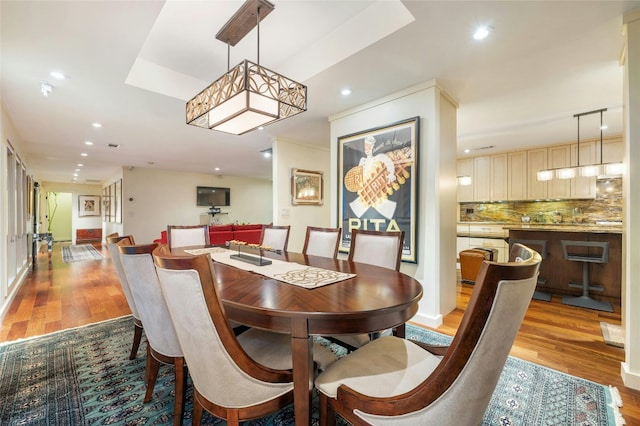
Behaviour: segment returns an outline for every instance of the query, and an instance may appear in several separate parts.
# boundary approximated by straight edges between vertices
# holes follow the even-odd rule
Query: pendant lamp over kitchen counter
[[[546,181],[554,179],[567,179],[576,177],[578,175],[585,177],[618,177],[622,175],[623,170],[623,166],[621,162],[607,163],[603,163],[603,132],[604,128],[603,121],[603,113],[608,109],[606,108],[575,114],[573,115],[577,120],[577,165],[568,167],[541,170],[537,172],[537,181]],[[600,162],[592,164],[584,165],[580,165],[580,117],[588,115],[595,114],[600,113]]]

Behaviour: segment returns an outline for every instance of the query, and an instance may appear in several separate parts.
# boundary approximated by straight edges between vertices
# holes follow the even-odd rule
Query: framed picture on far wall
[[[98,194],[97,196],[91,195],[79,195],[78,198],[79,207],[78,208],[78,217],[93,216],[101,216],[101,198]]]
[[[323,205],[323,172],[304,170],[294,168],[292,171],[292,182],[291,186],[292,200],[293,205]]]
[[[418,217],[417,208],[419,117],[414,117],[402,121],[343,136],[338,138],[338,224],[343,230],[339,247],[340,252],[348,252],[350,247],[351,229],[362,229],[378,231],[405,231],[405,237],[401,260],[409,262],[416,262],[417,256],[416,237]]]

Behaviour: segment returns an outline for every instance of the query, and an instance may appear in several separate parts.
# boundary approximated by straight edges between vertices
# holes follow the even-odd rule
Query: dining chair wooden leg
[[[151,353],[151,347],[147,344],[147,354],[145,374],[146,391],[144,399],[144,404],[150,401],[152,396],[158,373],[160,364],[158,360],[155,359]]]
[[[335,426],[335,412],[330,404],[327,396],[319,392],[319,426]]]
[[[141,321],[137,319],[134,319],[134,335],[132,347],[129,359],[132,360],[136,358],[139,347],[141,340],[143,328]]]
[[[174,418],[174,426],[178,426],[182,425],[186,396],[186,386],[187,368],[183,357],[178,357],[174,359],[175,379],[175,395]]]
[[[199,399],[199,395],[197,391],[194,386],[193,407],[192,426],[200,426],[203,414],[203,407]]]
[[[393,329],[393,335],[401,338],[405,338],[406,336],[406,324],[401,324]]]

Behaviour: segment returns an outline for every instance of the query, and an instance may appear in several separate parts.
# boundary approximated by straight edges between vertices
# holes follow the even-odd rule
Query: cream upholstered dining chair
[[[317,377],[315,384],[320,396],[320,425],[334,425],[336,411],[351,424],[396,425],[437,424],[446,426],[480,424],[525,314],[536,285],[541,256],[527,247],[516,244],[512,249],[512,263],[483,262],[466,311],[450,346],[444,347],[432,346],[393,336],[382,337],[345,356]]]
[[[261,417],[278,410],[293,401],[291,337],[286,334],[268,332],[252,328],[237,336],[232,329],[216,290],[216,279],[211,258],[207,255],[176,257],[170,255],[166,247],[162,246],[154,251],[154,258],[161,287],[190,372],[194,387],[192,425],[200,425],[204,409],[217,417],[225,419],[229,425],[237,425],[241,422]],[[333,353],[320,345],[314,344],[314,362],[323,369],[337,359]]]
[[[286,251],[287,249],[290,227],[291,226],[281,226],[267,225],[263,227],[260,241],[260,245],[269,247],[274,250],[279,250]]]
[[[111,256],[112,262],[115,268],[128,305],[132,313],[134,326],[134,335],[132,347],[129,359],[133,359],[136,357],[141,340],[143,329],[143,325],[137,308],[130,290],[129,284],[124,274],[116,246],[119,241],[124,241],[130,245],[136,244],[133,235],[119,236],[116,232],[115,234],[111,234],[106,237],[107,246]]]
[[[190,246],[201,246],[210,244],[210,239],[208,225],[169,225],[167,228],[167,243],[170,248]]]
[[[182,421],[186,394],[186,386],[187,370],[181,348],[166,305],[158,280],[151,252],[159,245],[157,243],[142,245],[129,245],[120,241],[117,246],[119,257],[142,321],[147,339],[147,352],[145,378],[146,392],[144,398],[145,404],[151,400],[159,371],[160,363],[172,365],[174,369],[175,380],[174,425],[181,425]]]
[[[348,257],[348,261],[369,264],[399,271],[404,240],[404,231],[377,231],[353,229],[351,233],[350,249]],[[377,333],[365,334],[341,335],[327,336],[328,339],[344,347],[350,351],[354,350],[368,343],[374,338],[387,332],[386,330]],[[392,330],[393,334],[404,337],[406,325],[402,324]]]
[[[305,239],[302,252],[303,254],[317,256],[332,258],[336,257],[342,229],[340,228],[331,228],[307,226]]]

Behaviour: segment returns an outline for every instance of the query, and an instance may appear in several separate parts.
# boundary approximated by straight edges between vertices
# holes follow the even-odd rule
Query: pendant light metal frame
[[[623,168],[622,163],[618,162],[612,163],[603,163],[603,112],[607,111],[607,108],[604,108],[596,110],[575,114],[572,116],[577,119],[577,165],[573,166],[553,169],[546,169],[538,171],[536,176],[538,181],[548,181],[554,179],[564,179],[577,177],[577,175],[585,177],[599,177],[603,176],[612,177],[618,177],[622,175]],[[600,113],[600,163],[595,163],[587,165],[580,165],[580,117],[587,115],[595,114]]]
[[[259,60],[260,38],[259,26],[261,21],[274,9],[274,5],[266,0],[247,0],[243,5],[216,35],[217,39],[226,43],[228,47],[228,71],[189,101],[186,105],[186,120],[187,124],[238,135],[246,133],[255,129],[298,114],[307,110],[307,90],[306,86],[260,65]],[[229,70],[230,46],[234,46],[250,31],[257,26],[257,64],[246,59]]]

